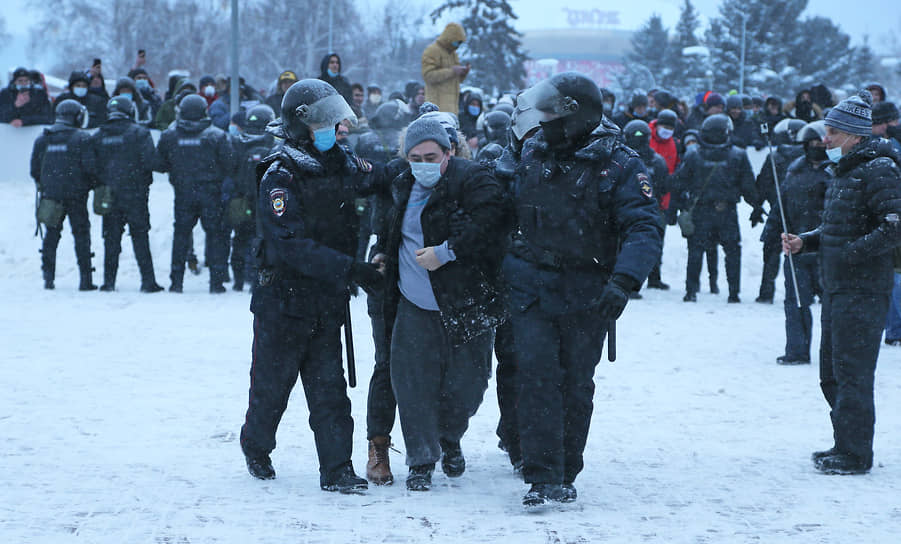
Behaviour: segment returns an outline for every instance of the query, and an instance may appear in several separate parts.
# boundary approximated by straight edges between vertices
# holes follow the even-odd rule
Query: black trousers
[[[542,311],[537,303],[523,310],[513,311],[512,320],[517,370],[516,378],[518,405],[517,412],[522,452],[524,480],[528,483],[546,483],[557,484],[573,482],[584,466],[583,455],[593,410],[594,370],[600,359],[608,322],[601,321],[594,312],[581,312],[562,315],[550,315]]]
[[[396,410],[396,402],[391,382],[390,367],[390,351],[386,334],[386,324],[382,306],[383,302],[383,294],[367,295],[368,312],[371,322],[374,347],[374,365],[373,372],[370,382],[367,403],[367,440],[382,436],[390,437],[395,422]]]
[[[249,403],[241,433],[241,445],[245,455],[256,456],[270,453],[276,446],[276,431],[299,373],[304,390],[310,415],[309,423],[314,435],[319,462],[321,484],[330,483],[351,462],[353,431],[350,401],[347,394],[343,368],[340,335],[341,321],[333,316],[322,315],[301,319],[276,312],[261,311],[256,313],[254,319],[253,357],[250,375]]]
[[[200,219],[206,237],[206,257],[210,272],[210,284],[221,284],[227,276],[227,258],[228,246],[224,235],[223,220],[223,212],[220,187],[213,182],[195,186],[190,190],[176,190],[174,206],[174,231],[170,277],[174,285],[182,285],[186,261],[191,242],[193,228]]]
[[[775,282],[779,273],[782,251],[781,244],[773,244],[764,242],[763,249],[763,265],[760,289],[759,290],[759,296],[763,298],[773,298],[775,291]]]
[[[830,414],[834,432],[835,447],[840,451],[852,454],[866,461],[872,462],[875,417],[874,394],[874,377],[885,319],[889,304],[889,294],[824,293],[822,300],[820,367],[820,386],[831,409]]]
[[[515,348],[512,323],[507,321],[496,329],[494,350],[498,363],[496,372],[497,392],[497,398],[500,416],[496,431],[497,435],[507,451],[512,463],[522,459],[517,411],[517,391],[516,378],[517,370]]]
[[[87,197],[75,199],[69,199],[60,201],[64,208],[63,221],[67,216],[74,239],[76,258],[82,281],[90,283],[92,269],[90,243],[90,222],[87,207]],[[58,227],[47,226],[42,245],[42,263],[43,277],[46,282],[55,280],[56,254],[62,231],[62,224]]]
[[[251,243],[256,234],[256,229],[253,221],[249,221],[234,227],[229,227],[229,231],[227,235],[227,239],[231,238],[231,247],[230,262],[234,277],[235,283],[242,283],[253,278],[254,274],[253,262],[250,256],[251,247]],[[232,231],[234,234],[232,238]]]
[[[735,204],[730,204],[722,211],[716,211],[713,207],[705,206],[696,206],[694,214],[696,230],[693,236],[688,239],[688,253],[686,279],[686,291],[690,293],[698,293],[700,286],[700,273],[704,256],[707,251],[719,244],[724,247],[727,280],[729,287],[729,293],[737,295],[740,291],[741,249],[740,232]],[[712,272],[716,267],[710,268],[708,257],[708,266]],[[716,281],[712,279],[711,284]]]
[[[102,232],[104,240],[104,284],[111,286],[115,284],[121,250],[121,240],[126,224],[129,230],[135,255],[141,276],[142,286],[151,286],[156,283],[149,243],[150,220],[147,200],[127,202],[116,201],[112,208],[102,219]]]

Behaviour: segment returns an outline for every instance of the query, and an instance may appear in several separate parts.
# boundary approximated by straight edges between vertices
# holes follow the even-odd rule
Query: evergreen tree
[[[633,36],[631,40],[632,51],[627,54],[626,64],[639,64],[645,67],[652,75],[657,86],[663,85],[667,80],[670,73],[667,61],[667,57],[669,41],[668,30],[663,26],[662,19],[659,14],[653,14],[646,22]]]
[[[852,49],[851,56],[850,69],[847,82],[857,88],[861,88],[877,79],[877,71],[875,55],[869,44],[869,40],[868,36],[864,36],[863,44]]]
[[[791,85],[792,89],[798,89],[820,83],[830,86],[836,86],[849,80],[852,60],[849,36],[828,18],[818,16],[805,19],[800,25],[789,54],[789,63],[796,72],[796,76],[788,78],[787,85]]]
[[[700,23],[697,11],[690,0],[684,0],[679,19],[675,28],[675,35],[668,47],[667,63],[671,73],[667,83],[670,88],[680,94],[687,95],[703,88],[707,67],[696,55],[686,55],[682,52],[686,48],[700,45],[697,33]]]
[[[495,94],[502,91],[521,88],[526,74],[524,64],[528,57],[522,49],[521,34],[510,25],[517,17],[507,0],[448,0],[429,14],[434,24],[446,11],[461,9],[469,10],[461,23],[468,37],[460,51],[461,61],[471,63],[473,69],[467,79],[467,83],[481,88],[486,92]]]
[[[806,7],[808,0],[724,0],[719,8],[719,16],[711,20],[705,37],[706,44],[711,50],[711,60],[715,87],[721,90],[738,88],[740,76],[743,17],[747,19],[745,34],[745,87],[757,87],[783,93],[787,91],[784,71],[789,65],[794,36],[798,34],[800,24],[798,18]]]

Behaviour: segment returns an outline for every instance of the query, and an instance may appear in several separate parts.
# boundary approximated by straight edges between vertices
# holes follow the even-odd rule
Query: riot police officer
[[[104,245],[104,280],[100,291],[114,291],[121,249],[121,240],[124,229],[127,224],[141,276],[141,291],[149,294],[164,289],[156,283],[149,241],[150,219],[148,205],[149,187],[152,182],[152,168],[155,150],[150,131],[135,122],[135,106],[129,97],[118,95],[109,100],[107,106],[107,120],[92,137],[92,145],[98,168],[99,183],[104,184],[110,191],[110,208],[102,217]]]
[[[677,189],[678,209],[691,211],[695,230],[688,238],[688,252],[685,302],[696,302],[699,285],[700,270],[704,254],[709,247],[718,243],[724,247],[729,294],[728,303],[740,303],[741,239],[736,206],[741,196],[756,209],[752,213],[752,226],[762,219],[762,212],[754,181],[753,173],[746,152],[733,146],[730,139],[732,124],[730,118],[724,114],[714,114],[704,120],[699,136],[700,144],[698,152],[687,154],[675,176],[674,185]]]
[[[798,119],[783,119],[776,124],[772,131],[772,142],[777,147],[768,154],[756,179],[756,184],[761,201],[768,201],[771,211],[777,206],[773,165],[780,182],[784,179],[790,164],[804,154],[804,148],[796,138],[800,130],[806,126],[805,122]],[[781,249],[780,235],[782,227],[778,222],[767,221],[759,239],[763,244],[763,266],[759,294],[755,302],[773,304],[775,289],[775,281],[778,275]],[[814,290],[818,290],[817,286],[813,285]]]
[[[175,125],[161,133],[157,146],[157,164],[154,169],[160,172],[169,172],[175,195],[175,215],[171,270],[170,276],[171,280],[170,292],[182,292],[186,260],[193,228],[200,219],[206,238],[208,265],[210,269],[210,293],[225,293],[223,285],[227,275],[227,246],[223,230],[222,183],[234,168],[233,151],[227,133],[212,125],[206,111],[207,105],[205,98],[193,93],[184,97],[180,103]]]
[[[522,500],[527,508],[555,501],[569,502],[576,499],[574,480],[584,466],[582,457],[592,411],[593,377],[610,321],[619,318],[628,300],[628,294],[641,284],[661,255],[661,235],[652,183],[638,155],[618,141],[619,130],[603,117],[603,105],[598,87],[583,74],[568,71],[544,81],[519,95],[517,114],[536,117],[542,128],[534,137],[524,142],[514,202],[520,229],[504,262],[504,274],[508,283],[517,370],[518,409],[524,480],[532,487]]]
[[[250,246],[256,231],[254,218],[257,205],[257,179],[256,170],[261,161],[270,154],[275,144],[273,135],[267,132],[267,125],[275,119],[275,113],[266,103],[252,107],[247,113],[244,128],[234,139],[237,162],[228,208],[228,237],[234,232],[231,255],[231,264],[234,277],[233,290],[242,292],[245,281],[252,279],[253,269],[250,257]]]
[[[40,194],[39,218],[47,227],[42,246],[42,266],[45,289],[54,289],[57,247],[60,240],[63,220],[67,217],[75,240],[75,252],[80,275],[79,291],[97,290],[92,281],[92,271],[90,243],[90,223],[87,208],[88,193],[93,186],[96,167],[90,143],[90,135],[82,129],[87,125],[87,109],[75,100],[67,99],[56,105],[56,122],[46,129],[34,142],[30,169]]]
[[[648,123],[637,119],[627,123],[623,130],[625,144],[638,153],[647,171],[655,191],[658,197],[669,192],[668,184],[669,172],[665,159],[650,147],[651,129]],[[649,274],[647,287],[664,290],[668,290],[670,286],[662,281],[660,270],[661,263],[658,262]],[[660,214],[661,228],[664,233],[666,224],[664,218],[664,211],[661,207]],[[633,298],[640,295],[634,293]]]
[[[325,81],[306,79],[293,84],[283,97],[280,123],[273,128],[276,136],[285,139],[284,146],[261,162],[258,207],[258,240],[254,244],[260,268],[258,284],[253,291],[251,310],[254,314],[254,334],[249,403],[240,441],[250,474],[263,480],[275,477],[269,453],[275,448],[275,432],[299,373],[303,384],[319,459],[321,490],[354,493],[367,488],[367,482],[355,475],[351,461],[353,422],[342,369],[340,330],[344,321],[349,287],[353,282],[370,291],[382,288],[383,278],[376,266],[354,261],[359,221],[354,204],[370,165],[336,144],[336,126],[344,120],[357,121],[345,99]]]

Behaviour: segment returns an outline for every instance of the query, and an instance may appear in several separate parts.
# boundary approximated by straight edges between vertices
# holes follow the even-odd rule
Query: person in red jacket
[[[677,114],[673,110],[665,109],[659,112],[656,119],[650,122],[651,136],[649,144],[651,148],[665,160],[669,175],[673,174],[680,161],[677,145],[674,133],[678,120]],[[668,212],[670,200],[670,193],[661,194],[659,204],[664,216],[671,225]]]

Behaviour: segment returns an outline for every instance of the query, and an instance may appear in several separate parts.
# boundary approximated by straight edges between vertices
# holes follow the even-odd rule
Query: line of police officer
[[[92,135],[82,129],[86,124],[87,110],[75,100],[63,100],[56,108],[56,122],[35,140],[31,161],[31,174],[37,184],[39,199],[36,215],[39,223],[47,226],[41,250],[45,289],[54,289],[56,252],[64,219],[68,217],[73,233],[80,276],[80,291],[94,290],[89,218],[87,204],[89,192],[94,189],[94,212],[101,215],[105,250],[102,292],[115,290],[122,235],[127,224],[141,276],[141,292],[153,293],[163,290],[156,282],[149,242],[150,219],[147,200],[153,171],[168,172],[174,191],[174,226],[170,292],[181,292],[193,228],[199,219],[205,231],[211,293],[224,293],[229,249],[233,245],[231,255],[236,291],[250,278],[250,243],[254,233],[254,206],[257,194],[255,167],[274,147],[274,137],[264,130],[275,114],[268,106],[259,105],[246,112],[245,130],[234,138],[210,123],[204,98],[192,93],[180,101],[176,121],[162,133],[155,149],[149,130],[136,122],[136,105],[126,96],[114,96],[107,104],[107,121]],[[234,244],[228,242],[233,230]]]

